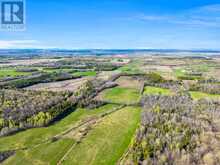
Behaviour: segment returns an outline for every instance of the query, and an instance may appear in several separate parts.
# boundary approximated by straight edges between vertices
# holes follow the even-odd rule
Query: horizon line
[[[0,50],[70,50],[75,51],[73,50],[77,51],[90,50],[106,50],[106,51],[110,50],[121,51],[126,50],[124,51],[129,50],[135,50],[139,51],[137,50],[143,51],[156,50],[177,51],[220,51],[220,47],[219,49],[215,48],[217,49],[209,48],[195,48],[189,49],[173,48],[0,48]]]

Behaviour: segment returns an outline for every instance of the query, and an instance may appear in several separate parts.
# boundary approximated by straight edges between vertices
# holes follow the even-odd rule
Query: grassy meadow
[[[8,68],[6,69],[0,69],[0,78],[8,77],[12,77],[23,76],[29,75],[32,73],[30,72],[20,72],[15,70],[17,69],[12,69]]]
[[[148,86],[147,85],[144,89],[144,95],[172,95],[172,92],[168,89],[156,87]]]
[[[24,138],[27,143],[22,144],[27,147],[32,146],[39,143],[40,144],[25,150],[21,150],[17,151],[15,155],[9,158],[4,164],[12,164],[16,162],[16,164],[20,165],[32,164],[36,165],[40,164],[44,165],[49,164],[57,164],[67,152],[69,153],[65,161],[61,164],[114,164],[123,154],[128,147],[140,120],[140,108],[134,107],[126,107],[103,118],[78,145],[75,140],[71,138],[64,137],[56,141],[49,141],[44,144],[42,140],[46,138],[45,136],[40,136],[44,133],[43,129],[46,129],[46,128],[33,129],[29,130],[30,132],[38,130],[39,131],[33,133],[30,139],[31,133],[28,134],[30,138]],[[47,128],[47,130],[47,132],[51,132],[50,136],[47,136],[47,138],[54,136],[54,135],[62,132],[64,128],[67,129],[71,124],[71,126],[78,121],[86,117],[99,114],[116,107],[112,105],[107,105],[95,111],[89,111],[84,109],[80,109],[73,113],[68,117],[67,121],[61,121],[53,126],[58,130],[52,130],[52,126]],[[36,142],[35,136],[41,137],[41,141]],[[13,139],[22,137],[17,136],[20,134],[16,134]],[[28,131],[25,131],[23,135],[27,134]],[[15,142],[19,144],[19,139]],[[7,140],[5,139],[4,143],[7,143]],[[37,133],[41,134],[41,135],[37,135]],[[71,148],[74,144],[75,146]]]
[[[60,121],[48,127],[37,128],[31,129],[17,133],[13,135],[0,138],[0,151],[4,151],[11,150],[28,147],[41,143],[50,138],[70,128],[76,124],[78,122],[92,116],[96,116],[100,114],[118,107],[115,105],[108,104],[97,109],[91,111],[84,109],[78,109],[73,112],[69,115]]]
[[[127,149],[136,130],[140,119],[140,108],[132,107],[127,107],[104,118],[104,120],[97,124],[97,126],[89,133],[87,137],[72,150],[69,155],[63,163],[64,164],[79,164],[84,165],[88,164],[92,165],[103,164],[103,165],[110,164],[116,164],[116,163]]]
[[[214,94],[210,94],[202,92],[196,91],[191,91],[190,93],[192,98],[195,100],[198,100],[206,98],[209,99],[220,99],[220,95]]]
[[[88,71],[86,72],[76,72],[72,74],[75,76],[95,76],[98,74],[94,71]]]
[[[129,88],[116,87],[114,88],[108,89],[104,91],[100,94],[102,99],[102,100],[110,102],[115,103],[130,104],[139,102],[140,98],[140,92],[138,90]]]

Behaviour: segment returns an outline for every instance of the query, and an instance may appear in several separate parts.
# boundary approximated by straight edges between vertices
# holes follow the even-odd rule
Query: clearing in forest
[[[157,87],[147,86],[144,88],[144,95],[171,95],[172,93],[170,90],[170,89],[161,88]]]
[[[140,98],[140,93],[137,89],[125,88],[120,87],[117,87],[113,88],[105,90],[98,95],[97,98],[99,100],[105,101],[113,103],[124,104],[134,104],[139,102]]]
[[[196,91],[191,91],[190,93],[192,98],[195,100],[205,99],[203,98],[209,99],[220,100],[220,95],[216,94],[210,94],[202,92]]]

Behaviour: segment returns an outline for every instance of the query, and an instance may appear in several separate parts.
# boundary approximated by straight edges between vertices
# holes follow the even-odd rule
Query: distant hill
[[[206,56],[215,55],[220,55],[220,50],[189,50],[169,49],[81,49],[77,50],[69,49],[0,49],[0,56],[3,57],[16,57],[23,56],[21,57],[26,57],[53,56],[86,56],[93,55],[97,56],[108,55],[138,55],[142,54],[147,55],[147,54],[154,55],[181,55],[208,55]]]

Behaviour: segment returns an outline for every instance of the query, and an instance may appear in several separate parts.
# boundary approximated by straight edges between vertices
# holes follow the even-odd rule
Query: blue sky
[[[71,0],[26,0],[26,16],[27,20],[26,31],[22,32],[6,32],[0,31],[0,48],[56,48],[79,49],[87,49],[91,48],[98,49],[118,49],[137,48],[186,49],[220,49],[220,0]]]

